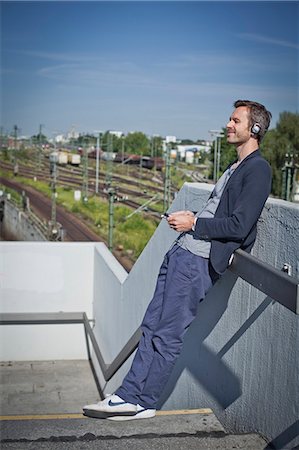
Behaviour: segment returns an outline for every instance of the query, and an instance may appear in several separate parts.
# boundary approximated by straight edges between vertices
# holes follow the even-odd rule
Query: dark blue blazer
[[[266,160],[262,157],[258,149],[245,158],[237,169],[231,176],[224,189],[217,209],[214,218],[199,218],[196,223],[194,234],[195,239],[207,239],[211,240],[210,262],[213,268],[218,274],[222,274],[228,266],[230,257],[236,249],[240,248],[248,252],[252,249],[256,237],[257,229],[256,224],[271,190],[271,183],[272,179],[270,166]]]

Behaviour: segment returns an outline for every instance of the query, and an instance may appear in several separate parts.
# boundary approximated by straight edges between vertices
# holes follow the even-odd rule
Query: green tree
[[[269,163],[271,167],[272,171],[272,194],[279,197],[281,196],[282,176],[282,168],[284,164],[285,157],[288,140],[283,136],[279,135],[277,129],[273,129],[268,131],[263,140],[260,146],[262,154]]]
[[[196,143],[192,140],[190,139],[182,139],[181,142],[182,145],[191,145]]]
[[[299,113],[284,112],[279,115],[279,120],[276,127],[279,134],[286,137],[292,147],[292,149],[295,153],[299,153]]]
[[[113,135],[112,140],[113,152],[121,153],[122,152],[123,144],[124,146],[124,151],[126,151],[125,146],[124,137],[120,137]]]
[[[282,170],[287,159],[286,155],[293,155],[298,165],[299,151],[299,113],[284,112],[280,114],[276,128],[271,130],[266,134],[264,139],[261,144],[261,151],[266,160],[271,164],[273,180],[272,185],[272,194],[281,198],[282,180]]]
[[[151,155],[154,157],[161,157],[163,153],[163,138],[160,136],[154,135],[151,139],[150,145],[151,149]]]
[[[32,142],[36,144],[37,143],[46,143],[48,142],[48,138],[43,134],[42,133],[38,133],[38,134],[32,136],[31,138]]]
[[[86,134],[80,134],[77,140],[77,144],[81,146],[84,145],[95,145],[96,143],[96,138],[94,135]]]
[[[143,154],[141,155],[147,156],[145,155],[150,156],[151,152],[149,139],[147,137],[144,133],[140,132],[133,132],[128,134],[125,138],[125,149],[126,153]]]
[[[108,131],[107,131],[102,135],[101,136],[101,143],[100,145],[102,150],[104,151],[108,151],[108,146],[109,142],[111,143],[113,152],[120,152],[122,147],[122,138],[117,136],[113,134]]]

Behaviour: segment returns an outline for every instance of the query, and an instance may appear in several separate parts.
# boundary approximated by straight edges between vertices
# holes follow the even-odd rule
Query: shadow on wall
[[[163,405],[171,394],[184,369],[187,369],[192,375],[218,404],[221,408],[225,409],[229,406],[242,394],[240,381],[232,371],[228,365],[223,362],[222,358],[236,343],[273,301],[270,297],[266,298],[243,324],[235,334],[228,340],[217,354],[212,352],[204,342],[207,337],[213,330],[226,309],[231,292],[237,280],[237,277],[228,271],[223,277],[213,288],[209,293],[204,301],[199,305],[197,317],[186,334],[184,341],[184,345],[180,356],[176,363],[169,381],[164,391],[159,404],[159,408]]]
[[[299,420],[295,422],[288,428],[282,433],[270,442],[265,449],[265,450],[274,449],[272,448],[279,449],[283,449],[288,448],[287,446],[289,442],[290,442],[297,437],[298,437],[299,431]],[[298,450],[299,446],[295,446],[292,450]]]
[[[241,389],[239,380],[229,367],[222,360],[222,355],[213,353],[206,345],[204,341],[213,330],[226,309],[231,292],[237,280],[237,276],[227,272],[220,281],[215,284],[204,300],[199,305],[197,318],[193,322],[185,336],[183,348],[180,356],[176,363],[169,381],[163,393],[158,407],[164,404],[172,392],[184,369],[187,369],[192,375],[216,401],[221,407],[225,409],[241,395]]]
[[[217,283],[209,293],[204,301],[199,305],[197,317],[186,334],[183,347],[182,352],[175,366],[171,377],[165,389],[160,401],[159,406],[163,405],[171,394],[184,369],[187,369],[192,375],[214,399],[221,408],[225,409],[230,405],[242,394],[240,381],[228,366],[221,360],[224,356],[236,343],[273,301],[270,297],[265,298],[264,300],[243,324],[239,329],[225,344],[217,354],[212,352],[204,342],[207,337],[213,330],[226,309],[231,292],[236,282],[237,277],[228,271],[219,283]]]

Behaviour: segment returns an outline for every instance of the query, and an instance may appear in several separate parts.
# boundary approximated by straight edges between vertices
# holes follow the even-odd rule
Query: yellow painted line
[[[195,409],[187,410],[189,409],[177,410],[172,410],[168,411],[160,410],[156,412],[156,415],[160,416],[169,415],[175,415],[194,414],[211,414],[212,412],[212,410],[208,408],[204,408],[200,409]]]
[[[16,415],[0,416],[0,421],[6,421],[29,420],[51,420],[56,419],[54,420],[67,419],[86,419],[87,417],[82,414],[41,414],[39,415]],[[199,414],[211,414],[212,410],[208,408],[201,409],[195,409],[187,410],[189,409],[164,411],[165,410],[157,411],[156,415],[159,416],[176,415]]]
[[[86,417],[82,415],[84,414],[41,414],[39,415],[16,415],[0,416],[0,421],[5,421],[12,420],[10,421],[23,420],[41,420],[62,419],[71,419],[84,418]]]

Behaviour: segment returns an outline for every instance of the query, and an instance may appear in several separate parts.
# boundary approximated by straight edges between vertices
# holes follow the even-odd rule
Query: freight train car
[[[80,165],[81,161],[81,155],[77,153],[69,153],[68,156],[68,162],[69,164],[77,166]]]
[[[157,170],[161,170],[164,166],[164,159],[160,157],[155,157],[155,158],[147,156],[145,156],[134,154],[124,154],[118,153],[115,157],[114,162],[131,165],[140,165],[144,168],[150,169],[150,170],[154,168]]]
[[[161,157],[156,157],[144,156],[136,154],[120,153],[113,153],[111,154],[100,150],[99,156],[101,160],[107,161],[110,157],[116,163],[141,166],[148,169],[153,169],[161,171],[164,166],[164,159]],[[88,153],[88,158],[96,158],[96,152],[97,151],[93,150]]]
[[[51,163],[55,163],[61,165],[66,165],[68,161],[68,156],[66,152],[56,151],[54,151],[48,154]]]

